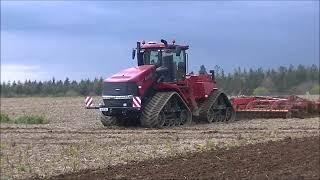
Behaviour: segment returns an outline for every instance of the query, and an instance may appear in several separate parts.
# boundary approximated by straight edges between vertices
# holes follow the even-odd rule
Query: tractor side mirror
[[[210,70],[209,72],[211,73],[212,80],[215,80],[215,74],[214,70]]]
[[[181,48],[180,47],[176,47],[175,52],[176,50],[176,56],[180,56],[181,54]]]
[[[135,59],[136,50],[134,48],[132,51],[132,59]]]

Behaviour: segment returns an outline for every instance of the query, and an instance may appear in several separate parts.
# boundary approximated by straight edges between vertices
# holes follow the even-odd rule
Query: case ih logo
[[[88,97],[90,96],[86,97],[85,101],[86,107],[91,107],[93,103],[93,101],[92,97]]]
[[[141,98],[136,96],[134,97],[133,98],[133,102],[132,106],[138,108],[142,107],[141,106]]]

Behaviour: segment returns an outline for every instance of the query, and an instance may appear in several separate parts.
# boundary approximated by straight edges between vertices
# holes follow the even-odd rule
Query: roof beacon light
[[[172,40],[172,44],[174,45],[176,41],[174,40]]]

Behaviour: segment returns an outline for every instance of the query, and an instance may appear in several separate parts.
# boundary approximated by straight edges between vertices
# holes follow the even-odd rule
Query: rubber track
[[[116,117],[104,116],[102,113],[100,117],[101,118],[101,122],[104,126],[108,126],[117,125],[117,119]]]
[[[207,117],[207,113],[212,105],[217,99],[221,94],[225,95],[222,91],[218,90],[215,91],[211,94],[210,95],[208,99],[200,106],[199,111],[199,120],[203,121],[204,119],[207,123],[208,122]],[[230,103],[226,103],[227,105]]]
[[[153,128],[154,127],[158,127],[158,115],[161,111],[162,109],[172,96],[176,94],[179,95],[175,92],[157,92],[152,98],[146,105],[142,112],[142,115],[140,120],[143,127]]]

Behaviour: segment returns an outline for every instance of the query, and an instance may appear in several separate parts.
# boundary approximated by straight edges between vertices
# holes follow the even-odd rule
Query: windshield
[[[177,57],[176,52],[174,49],[169,49],[157,50],[159,49],[152,50],[148,49],[143,51],[143,64],[153,64],[159,66],[163,63],[160,63],[165,59],[171,58],[177,66],[180,64],[184,63],[185,59],[184,58],[184,53],[181,53],[179,57],[178,55]]]
[[[162,51],[158,50],[146,50],[143,55],[143,64],[153,64],[157,66],[160,66],[161,62],[160,64],[160,57],[161,53],[160,52]]]

